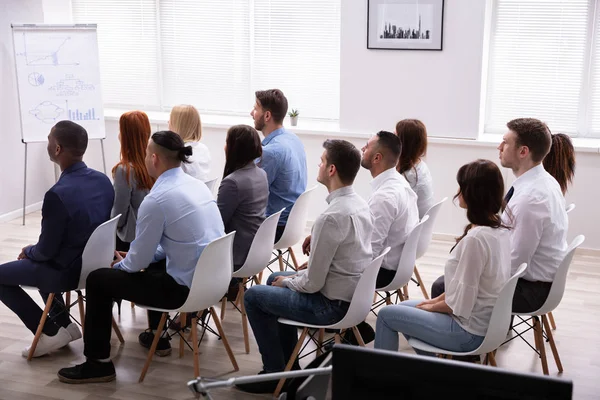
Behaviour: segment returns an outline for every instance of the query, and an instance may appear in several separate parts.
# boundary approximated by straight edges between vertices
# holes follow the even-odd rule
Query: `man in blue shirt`
[[[288,106],[287,100],[283,93],[277,89],[268,90],[255,92],[256,101],[251,114],[254,120],[255,128],[263,133],[265,137],[263,141],[263,154],[258,164],[267,174],[269,185],[269,196],[266,214],[268,216],[286,207],[279,220],[275,241],[277,242],[283,233],[289,214],[298,197],[306,190],[307,178],[306,156],[303,144],[295,134],[285,129],[282,124],[287,112]]]
[[[171,131],[154,133],[149,141],[145,162],[149,175],[157,180],[139,208],[135,239],[131,244],[129,253],[115,253],[117,258],[111,269],[103,268],[90,273],[86,281],[87,301],[87,312],[85,320],[84,351],[87,361],[74,367],[61,369],[58,374],[59,380],[66,383],[80,383],[103,382],[114,380],[116,376],[114,366],[110,358],[110,342],[113,298],[119,298],[154,307],[170,309],[180,307],[187,299],[198,259],[208,243],[224,235],[224,227],[218,208],[210,191],[204,183],[184,173],[180,166],[192,153],[192,147],[186,146],[177,134]],[[139,340],[143,346],[149,348],[156,333],[151,332],[158,328],[161,313],[149,312],[150,330],[141,334]],[[170,344],[166,338],[160,338],[157,350],[158,355],[170,354]],[[160,266],[160,262],[166,260],[166,268]]]
[[[62,173],[55,185],[45,194],[42,209],[41,233],[37,244],[26,246],[18,256],[17,260],[0,265],[0,300],[9,308],[16,313],[34,335],[44,312],[19,285],[38,287],[45,303],[50,293],[60,292],[76,289],[79,281],[82,263],[82,254],[89,237],[98,226],[108,220],[114,199],[114,191],[109,179],[103,174],[87,167],[82,161],[88,142],[87,132],[83,127],[70,121],[60,121],[52,128],[48,138],[47,150],[51,161],[59,165]],[[46,322],[33,356],[38,357],[60,348],[72,341],[81,338],[81,333],[76,324],[70,321],[68,313],[64,312],[64,303],[61,295],[56,295],[50,317]],[[21,352],[24,357],[28,357],[29,347]]]

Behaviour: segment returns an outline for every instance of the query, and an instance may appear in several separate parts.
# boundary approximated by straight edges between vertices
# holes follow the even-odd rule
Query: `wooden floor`
[[[171,356],[155,359],[143,384],[138,384],[137,380],[147,353],[137,342],[137,335],[148,325],[145,313],[139,308],[131,309],[129,302],[124,302],[119,324],[125,337],[125,344],[120,346],[115,337],[112,342],[112,356],[117,369],[117,380],[111,383],[82,385],[68,385],[59,382],[55,374],[60,368],[83,362],[83,344],[81,339],[50,355],[28,362],[21,355],[21,350],[30,344],[32,336],[17,317],[0,303],[0,399],[66,399],[70,400],[129,399],[189,399],[193,398],[185,383],[193,377],[191,352],[187,349],[183,359],[178,359],[178,341],[172,340],[174,350]],[[557,325],[555,338],[565,371],[560,378],[574,381],[574,399],[600,399],[600,317],[592,315],[600,310],[600,298],[598,294],[600,287],[600,256],[578,253],[570,270],[566,292],[560,307],[554,313]],[[262,367],[256,344],[251,333],[251,353],[245,355],[239,314],[229,306],[224,323],[224,328],[241,369],[235,374],[220,341],[208,334],[201,346],[200,363],[202,377],[227,377],[256,374]],[[14,260],[23,246],[36,242],[39,231],[40,213],[27,215],[27,225],[22,227],[20,219],[0,224],[0,263]],[[541,373],[541,365],[534,352],[522,340],[515,340],[500,349],[496,357],[499,366],[513,370]],[[452,243],[442,240],[434,240],[427,254],[419,261],[419,269],[428,289],[435,278],[442,274],[443,266]],[[211,392],[215,399],[267,398],[271,397],[246,394],[233,389],[222,389]],[[559,376],[548,345],[550,376]],[[420,298],[420,290],[414,285],[410,285],[410,295]],[[400,338],[401,351],[412,352],[405,340]],[[34,298],[39,301],[39,294],[32,292]],[[371,315],[368,320],[374,325],[375,319]],[[529,332],[528,336],[533,344],[533,337]]]

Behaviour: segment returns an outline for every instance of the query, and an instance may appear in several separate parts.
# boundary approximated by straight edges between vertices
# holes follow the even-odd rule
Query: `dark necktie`
[[[506,203],[508,203],[512,197],[514,193],[514,187],[511,187],[507,193],[506,194],[504,199]]]

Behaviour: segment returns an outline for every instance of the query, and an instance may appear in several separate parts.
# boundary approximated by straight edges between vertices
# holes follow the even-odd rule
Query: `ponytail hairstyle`
[[[190,163],[188,157],[192,155],[193,151],[192,146],[185,146],[183,140],[179,135],[172,131],[161,131],[154,133],[151,137],[154,143],[164,149],[164,155],[172,161],[177,162]]]
[[[482,159],[478,159],[461,167],[458,172],[456,178],[460,189],[454,197],[455,201],[460,195],[466,205],[468,224],[465,228],[463,234],[456,239],[456,244],[452,247],[451,251],[455,248],[458,243],[464,238],[473,226],[486,226],[494,228],[510,228],[504,224],[501,219],[501,214],[504,210],[506,206],[504,199],[504,183],[502,175],[498,167],[494,162]]]
[[[564,195],[567,191],[568,187],[572,182],[575,172],[575,151],[571,140],[569,136],[561,133],[551,135],[552,141],[550,152],[543,158],[543,165],[546,171],[556,179],[559,184]]]

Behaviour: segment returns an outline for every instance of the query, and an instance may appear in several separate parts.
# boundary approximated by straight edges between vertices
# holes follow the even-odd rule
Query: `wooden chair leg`
[[[563,373],[563,369],[562,365],[552,333],[545,314],[544,316],[543,314],[542,319],[543,325],[549,340],[550,345],[554,358],[556,364],[558,369],[559,373]]]
[[[291,356],[284,370],[285,372],[290,371],[296,359],[308,332],[308,328],[304,328],[297,343]],[[273,395],[276,399],[278,396],[282,389],[285,382],[285,378],[281,378],[279,382]]]
[[[198,378],[200,376],[199,367],[199,346],[197,330],[196,325],[198,320],[197,317],[193,317],[191,323],[192,321],[192,330],[191,334],[192,338],[193,357],[194,371],[194,377]],[[216,312],[215,315],[216,317]]]
[[[181,313],[180,316],[180,324],[181,330],[180,334],[179,353],[179,358],[182,358],[184,355],[184,351],[185,341],[183,335],[187,320],[187,314],[185,313]]]
[[[366,346],[360,333],[357,327],[355,326],[351,328],[358,342],[361,347],[366,347]]]
[[[402,290],[404,295],[404,299],[407,300],[409,299],[408,286],[408,284],[407,284],[403,286]],[[403,299],[402,301],[404,301]]]
[[[220,314],[221,320],[224,320],[225,316],[225,312],[227,304],[227,298],[228,297],[224,296],[221,301],[221,309]]]
[[[392,303],[391,299],[391,295],[390,294],[386,292],[386,294],[385,301],[386,305],[391,305]]]
[[[549,373],[545,349],[545,345],[543,337],[543,329],[537,316],[533,317],[534,327],[534,333],[537,337],[537,341],[538,349],[540,353],[541,362],[544,375],[548,375]]]
[[[297,272],[299,266],[293,249],[292,247],[289,247],[288,250],[291,256],[293,264],[294,264],[294,268]]]
[[[324,337],[324,329],[319,329],[318,337],[318,341],[317,356],[321,355],[322,354],[322,350]]]
[[[278,250],[278,260],[280,271],[284,271],[284,269],[282,255],[281,251]]]
[[[334,343],[337,344],[341,344],[341,338],[339,333],[335,333],[334,338]]]
[[[29,352],[27,359],[30,362],[33,357],[34,353],[40,338],[46,321],[54,299],[55,293],[50,293],[47,300],[43,313],[31,346]]]
[[[489,352],[486,357],[487,358],[490,365],[496,367],[497,367],[497,364],[495,358],[494,352]]]
[[[220,336],[223,344],[226,350],[235,371],[239,371],[239,367],[226,337],[225,333],[223,329],[220,321],[213,307],[211,307],[210,310],[214,322],[216,326]]]
[[[261,284],[262,283],[263,275],[263,271],[261,271],[258,275],[258,280],[257,284]]]
[[[400,289],[398,289],[397,292],[399,298],[402,303],[404,301],[408,298],[405,298],[405,297]]]
[[[65,294],[65,304],[68,310],[69,308],[70,310],[71,300],[71,291],[67,291]]]
[[[82,334],[84,333],[85,325],[84,326],[85,318],[85,314],[83,301],[83,297],[80,292],[79,294],[78,292],[78,300],[77,298],[79,309],[80,317]]]
[[[422,293],[425,299],[430,299],[426,288],[422,280],[419,272],[415,264],[414,269],[414,274],[418,283]]]
[[[116,321],[113,315],[112,320],[112,327],[117,337],[121,344],[125,343],[124,342],[124,339],[120,330],[118,326]]]
[[[552,330],[556,330],[556,325],[553,316],[552,312],[549,312],[547,315],[549,319]]]
[[[239,308],[241,305],[241,301],[243,301],[243,297],[242,295],[244,292],[244,290],[248,281],[248,278],[243,278],[243,281],[239,284],[239,288],[235,301],[236,306]]]
[[[241,302],[242,320],[242,324],[244,339],[245,350],[246,354],[249,354],[249,349],[250,351],[249,344],[248,322],[248,321],[244,303],[244,293],[242,289],[241,292],[241,297],[240,304]]]
[[[131,309],[134,309],[135,307],[135,303],[133,302],[131,302]]]
[[[148,354],[146,362],[143,368],[138,382],[141,383],[144,379],[150,365],[153,356],[155,352],[160,338],[163,331],[168,313],[163,313],[157,329],[155,332],[153,341],[150,349]]]

